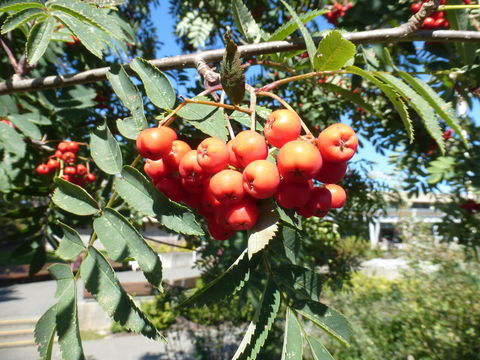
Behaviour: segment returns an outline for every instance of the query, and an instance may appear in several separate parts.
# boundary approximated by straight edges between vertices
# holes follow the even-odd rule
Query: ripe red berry
[[[422,5],[419,3],[413,3],[410,8],[410,11],[413,13],[417,13],[420,9]]]
[[[67,151],[68,151],[68,143],[64,141],[60,142],[57,146],[57,150],[61,151],[63,153]]]
[[[228,239],[234,235],[234,230],[229,229],[223,225],[219,223],[213,217],[208,220],[208,230],[211,236],[215,239],[221,241],[227,240]]]
[[[40,175],[44,175],[49,173],[49,167],[45,164],[39,164],[36,168],[36,172]]]
[[[81,176],[85,175],[88,171],[87,167],[85,165],[81,164],[77,164],[76,169],[77,174],[80,176]]]
[[[221,140],[217,138],[211,137],[202,141],[197,148],[197,160],[200,166],[207,172],[216,173],[225,168],[228,164],[230,156],[226,144]]]
[[[74,162],[76,158],[76,157],[75,153],[68,151],[64,153],[63,152],[62,158],[65,163],[70,164]]]
[[[443,27],[446,20],[442,18],[440,18],[436,20],[435,21],[433,25],[433,28],[438,29],[442,28]]]
[[[246,167],[250,163],[255,160],[263,160],[267,158],[268,152],[268,148],[264,137],[252,130],[246,130],[239,133],[234,140],[232,145],[232,149],[234,153],[236,158],[242,167]]]
[[[328,127],[321,132],[318,138],[317,145],[324,160],[331,162],[341,162],[350,160],[355,153],[358,146],[358,139],[353,129],[348,125],[341,123],[337,123]]]
[[[77,153],[79,149],[79,146],[77,142],[73,141],[69,141],[68,143],[67,141],[67,151],[74,152],[72,153]]]
[[[277,157],[277,164],[280,175],[287,181],[298,182],[304,182],[314,177],[320,169],[322,165],[322,158],[318,149],[314,145],[302,140],[295,140],[284,145],[280,150]]]
[[[343,207],[346,201],[346,193],[344,189],[340,186],[336,184],[326,184],[325,187],[331,194],[331,207],[334,208],[339,208]]]
[[[214,196],[221,204],[228,205],[240,202],[245,196],[245,191],[243,185],[243,177],[241,173],[237,171],[226,169],[228,170],[223,170],[213,176],[210,180],[209,185],[209,189]]]
[[[171,129],[167,127],[156,127],[143,130],[138,136],[136,142],[137,149],[139,153],[142,157],[148,158],[153,160],[157,160],[167,155],[171,150],[173,141],[177,139],[176,133]]]
[[[52,158],[48,160],[47,164],[46,164],[49,169],[49,171],[53,171],[59,168],[60,166],[60,162],[57,160]]]
[[[163,159],[155,160],[147,159],[144,166],[144,170],[147,175],[152,179],[153,183],[157,183],[156,182],[170,174],[170,170],[165,164],[165,158]]]
[[[170,151],[163,159],[166,166],[173,171],[178,171],[179,166],[181,160],[186,153],[192,150],[190,146],[185,142],[181,140],[174,140]]]
[[[201,206],[204,211],[204,212],[209,214],[213,213],[222,206],[222,205],[213,194],[209,186],[203,192],[201,196]]]
[[[182,188],[178,181],[170,177],[165,177],[167,178],[160,179],[155,185],[157,189],[170,199],[176,202],[181,202],[184,198],[184,192]]]
[[[96,179],[96,175],[92,173],[88,173],[85,178],[87,178],[85,179],[89,182],[94,182]]]
[[[185,154],[182,158],[180,162],[179,169],[179,173],[181,177],[181,181],[183,186],[188,192],[199,193],[204,189],[204,184],[209,178],[209,174],[198,164],[197,157],[197,150],[191,150]]]
[[[315,177],[315,179],[324,183],[329,184],[334,184],[339,182],[344,176],[346,172],[347,168],[347,161],[335,163],[324,161],[321,168],[319,172]]]
[[[423,22],[422,27],[426,29],[434,29],[435,19],[431,17],[426,17]]]
[[[66,166],[64,169],[64,174],[69,175],[75,175],[77,172],[76,167],[72,166]]]
[[[301,121],[298,115],[292,111],[285,109],[272,112],[268,117],[264,130],[265,137],[270,144],[278,148],[280,148],[288,142],[295,140],[298,138],[301,132]]]
[[[246,192],[251,196],[258,199],[265,199],[274,195],[276,192],[280,183],[280,176],[277,167],[272,162],[265,160],[257,160],[250,163],[243,171],[243,186]]]
[[[240,202],[229,206],[224,210],[225,217],[224,215],[225,220],[229,227],[235,230],[247,230],[252,228],[256,223],[258,219],[259,212],[256,204],[252,200],[248,199],[244,199]]]
[[[332,202],[332,194],[327,188],[323,187],[314,187],[312,193],[312,195],[308,202],[303,206],[296,209],[297,213],[302,216],[308,218],[312,216],[316,216],[321,218],[325,216],[331,208]]]
[[[276,194],[275,195],[275,199],[279,205],[285,208],[289,209],[301,207],[305,205],[310,199],[312,194],[313,186],[311,181],[297,182],[281,181]]]
[[[57,150],[54,155],[54,156],[58,158],[62,158],[63,154],[60,150]]]
[[[229,165],[241,170],[242,166],[236,157],[235,153],[233,150],[233,144],[235,140],[234,138],[227,143],[227,147],[229,154]]]

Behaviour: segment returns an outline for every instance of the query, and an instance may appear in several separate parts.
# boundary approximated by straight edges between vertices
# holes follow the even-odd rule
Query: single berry
[[[323,160],[331,162],[341,162],[350,160],[355,153],[358,146],[358,139],[353,129],[347,125],[342,123],[338,123],[330,126],[323,130],[320,134],[317,141],[317,145],[322,156]]]
[[[304,182],[314,177],[319,171],[322,165],[322,157],[317,147],[303,140],[295,140],[284,145],[280,150],[277,157],[277,164],[280,175],[287,181],[298,182]]]
[[[230,229],[219,223],[214,219],[216,218],[211,218],[209,219],[208,220],[208,231],[213,238],[220,241],[223,241],[228,239],[234,235],[235,231]]]
[[[231,139],[227,144],[227,148],[229,153],[229,165],[230,165],[235,168],[240,169],[242,168],[242,166],[236,157],[235,153],[233,150],[233,146],[235,139]]]
[[[296,210],[298,214],[306,218],[314,216],[322,218],[326,215],[332,206],[332,194],[327,188],[323,187],[314,187],[312,193],[312,195],[307,203],[303,206],[297,208]]]
[[[66,166],[64,169],[64,174],[69,175],[75,175],[77,172],[76,167],[72,166]]]
[[[167,127],[155,127],[143,130],[138,136],[136,142],[137,149],[140,155],[143,157],[154,160],[157,160],[167,155],[171,150],[173,141],[176,140],[176,133],[171,129]]]
[[[161,179],[155,184],[155,187],[170,199],[176,202],[181,202],[184,198],[184,192],[181,186],[178,181],[170,177],[165,178]]]
[[[310,199],[312,194],[313,186],[311,181],[299,182],[295,182],[281,181],[276,194],[275,195],[275,199],[279,205],[285,208],[289,209],[301,207],[305,205]]]
[[[264,130],[265,137],[270,144],[278,148],[280,148],[288,142],[295,140],[300,136],[301,130],[301,120],[295,112],[285,109],[272,112],[268,117]]]
[[[324,186],[331,194],[331,207],[334,208],[339,208],[343,207],[346,201],[346,194],[345,190],[341,186],[334,184],[327,184]]]
[[[179,166],[181,160],[186,153],[192,150],[190,146],[185,142],[181,140],[173,140],[172,145],[170,152],[163,158],[165,165],[173,171],[178,171]]]
[[[72,153],[77,153],[79,149],[79,146],[77,142],[73,141],[69,141],[68,143],[67,141],[67,151],[74,152]]]
[[[68,151],[64,153],[63,152],[62,158],[65,163],[70,164],[74,162],[76,158],[76,154],[72,152]]]
[[[344,176],[346,172],[347,168],[347,161],[335,163],[324,161],[321,168],[319,172],[315,177],[315,179],[321,182],[328,184],[334,184],[339,182]]]
[[[428,17],[424,19],[422,26],[425,29],[434,29],[435,19],[431,17]]]
[[[54,155],[54,156],[58,158],[62,158],[63,154],[60,150],[57,150]]]
[[[67,151],[68,151],[68,142],[64,141],[60,142],[57,146],[57,150],[61,151],[63,153]]]
[[[246,167],[243,172],[243,186],[246,192],[251,196],[258,199],[265,199],[274,195],[276,192],[280,183],[280,176],[276,165],[269,161],[265,160],[255,160]]]
[[[225,143],[221,140],[217,138],[211,137],[202,141],[197,148],[197,160],[201,167],[206,171],[212,173],[216,173],[223,169],[228,165],[229,159],[229,154],[228,149]]]
[[[41,164],[36,167],[36,172],[40,175],[44,175],[49,173],[49,167],[45,164]]]
[[[53,171],[59,168],[60,166],[60,162],[56,159],[50,158],[46,164],[49,169],[49,171]]]
[[[197,150],[191,150],[185,154],[182,158],[180,162],[179,169],[179,173],[181,177],[181,181],[183,186],[188,192],[192,192],[197,193],[201,192],[204,187],[204,183],[209,180],[209,174],[198,164],[197,157]]]
[[[264,137],[252,130],[246,130],[239,133],[234,140],[232,145],[232,149],[234,153],[236,158],[242,167],[246,167],[250,163],[255,160],[263,160],[267,158],[268,152],[268,148]]]
[[[165,159],[153,160],[147,159],[144,166],[144,170],[147,175],[152,179],[153,183],[154,183],[165,177],[169,175],[171,171],[170,170],[165,164]]]
[[[88,182],[94,182],[96,179],[97,178],[95,174],[93,173],[89,173],[85,175],[87,176],[85,177]]]
[[[82,176],[86,174],[87,172],[88,174],[88,170],[86,166],[82,164],[77,164],[76,169],[76,173],[80,176]]]
[[[243,199],[245,195],[245,191],[243,185],[243,178],[241,173],[237,171],[226,169],[228,170],[223,170],[213,176],[210,180],[209,185],[209,189],[215,198],[222,204],[227,205],[234,204],[239,202]]]
[[[252,200],[248,199],[243,199],[241,202],[231,205],[225,208],[224,216],[225,220],[229,227],[235,230],[247,230],[252,228],[256,223],[258,219],[259,212],[256,204]]]

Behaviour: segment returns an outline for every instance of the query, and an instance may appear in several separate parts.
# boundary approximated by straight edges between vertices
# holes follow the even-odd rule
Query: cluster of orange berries
[[[346,12],[347,11],[352,8],[353,4],[349,2],[339,3],[335,2],[329,12],[325,14],[327,21],[333,25],[336,25],[337,23],[338,18],[345,16]]]
[[[442,29],[448,29],[450,26],[449,22],[445,18],[445,12],[441,11],[438,11],[433,13],[428,17],[425,18],[422,24],[421,28],[429,30]],[[413,14],[417,13],[421,8],[423,3],[429,0],[423,0],[420,2],[416,2],[411,5],[410,9]],[[467,6],[472,2],[469,0],[462,0]],[[446,0],[441,0],[440,5],[445,5]]]
[[[322,131],[317,139],[311,135],[301,137],[301,120],[295,112],[288,110],[277,110],[270,114],[265,125],[264,136],[252,130],[244,130],[227,143],[217,138],[211,137],[204,139],[194,151],[186,142],[177,139],[177,134],[173,129],[163,126],[143,130],[139,135],[136,143],[139,154],[147,159],[143,169],[158,189],[173,201],[182,202],[195,209],[207,219],[209,232],[215,239],[225,240],[231,237],[235,231],[251,229],[257,223],[259,212],[256,201],[273,197],[281,207],[294,210],[303,217],[319,216],[323,218],[331,208],[341,208],[347,199],[344,189],[336,183],[342,179],[347,169],[347,162],[354,154],[358,145],[358,139],[354,131],[346,124],[334,124]],[[267,159],[269,152],[273,154],[277,152],[276,158]],[[268,144],[274,147],[269,151]],[[326,184],[320,186],[317,182]]]
[[[79,144],[74,141],[61,141],[58,145],[55,154],[49,158],[49,160],[45,163],[39,164],[36,168],[36,172],[40,175],[46,175],[50,173],[55,173],[60,169],[63,174],[63,179],[83,187],[88,182],[94,182],[96,179],[96,175],[90,172],[88,166],[81,164],[74,164],[77,159],[77,154],[79,150]]]

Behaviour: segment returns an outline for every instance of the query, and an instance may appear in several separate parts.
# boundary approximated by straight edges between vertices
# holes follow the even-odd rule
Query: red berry
[[[250,163],[243,171],[243,186],[246,192],[251,196],[258,199],[265,199],[274,195],[276,192],[280,183],[280,176],[276,165],[269,161],[265,160],[257,160]]]
[[[69,164],[74,162],[76,158],[76,155],[72,152],[68,151],[64,153],[63,152],[62,158],[65,163]]]
[[[186,153],[192,150],[190,146],[185,142],[181,140],[173,140],[172,145],[170,152],[163,158],[165,165],[173,171],[178,171],[179,166],[181,160]]]
[[[88,173],[85,178],[87,178],[85,179],[89,182],[94,182],[96,179],[96,175],[92,173]]]
[[[423,28],[428,29],[434,29],[435,19],[431,17],[428,17],[424,19],[423,24],[422,23]]]
[[[314,177],[320,169],[322,165],[322,157],[317,147],[303,140],[296,140],[288,143],[283,146],[278,153],[277,160],[277,164],[280,175],[287,181],[298,182],[304,182]]]
[[[336,184],[327,184],[324,186],[331,194],[331,207],[334,208],[340,208],[344,206],[346,199],[346,194],[344,188]]]
[[[223,169],[228,165],[229,159],[229,154],[228,149],[225,143],[221,140],[217,138],[211,137],[202,141],[197,148],[197,160],[200,166],[207,172],[216,173]]]
[[[258,219],[259,212],[256,204],[252,200],[244,199],[240,202],[229,206],[224,210],[225,217],[224,215],[225,220],[229,227],[235,230],[247,230],[252,228],[256,223]]]
[[[40,175],[44,175],[49,173],[49,167],[45,164],[41,164],[36,167],[36,172]]]
[[[319,172],[315,177],[315,179],[324,183],[329,184],[334,184],[339,182],[344,176],[346,172],[347,168],[347,162],[341,162],[335,163],[324,161],[321,168]]]
[[[77,142],[73,141],[69,141],[68,143],[67,141],[67,151],[74,152],[72,153],[77,153],[79,149],[79,146]]]
[[[80,176],[81,176],[85,175],[88,171],[87,167],[85,165],[81,164],[77,164],[76,169],[77,174]]]
[[[225,205],[228,205],[240,202],[245,196],[245,191],[243,185],[243,177],[241,173],[237,171],[226,169],[228,170],[223,170],[213,176],[210,180],[208,188],[216,199],[221,203]]]
[[[72,166],[66,166],[64,169],[64,174],[69,175],[75,175],[77,172],[76,167]]]
[[[156,182],[170,174],[170,170],[165,164],[165,159],[154,160],[148,159],[147,159],[144,166],[144,170],[147,175],[152,179],[153,183],[157,183]]]
[[[301,207],[305,205],[310,199],[312,194],[313,186],[311,181],[299,182],[293,183],[295,182],[282,181],[279,186],[277,193],[275,195],[275,199],[279,205],[283,207],[288,209]]]
[[[59,168],[60,166],[60,162],[57,160],[52,158],[48,160],[47,164],[46,164],[50,171],[53,171]]]
[[[137,149],[139,153],[143,157],[148,158],[153,160],[157,160],[167,155],[171,150],[173,141],[177,138],[176,132],[167,127],[158,127],[150,128],[143,130],[138,136],[136,142]]]
[[[232,145],[232,149],[234,153],[236,158],[243,168],[250,163],[255,160],[263,160],[267,158],[268,152],[268,148],[264,137],[252,130],[247,130],[240,132],[234,140]]]
[[[348,125],[341,123],[337,123],[328,127],[321,132],[318,138],[317,145],[324,160],[332,162],[341,162],[350,160],[355,153],[358,146],[358,139],[353,129]]]
[[[60,142],[57,146],[57,150],[61,151],[63,153],[67,151],[68,151],[68,143],[64,141]]]
[[[208,230],[210,234],[213,238],[217,240],[222,241],[226,240],[233,236],[235,232],[232,230],[219,223],[214,219],[216,218],[210,218],[208,221]]]
[[[419,3],[413,3],[410,8],[410,11],[413,13],[417,13],[420,9],[422,5]]]
[[[280,148],[287,143],[297,139],[301,132],[301,120],[297,114],[292,111],[285,109],[272,112],[268,117],[264,130],[265,137],[270,144],[278,148]]]
[[[157,189],[170,199],[176,202],[181,202],[184,198],[184,192],[182,188],[178,181],[170,177],[165,177],[167,178],[160,179],[155,185]]]
[[[54,156],[58,158],[62,158],[63,154],[60,150],[57,150],[54,155]]]

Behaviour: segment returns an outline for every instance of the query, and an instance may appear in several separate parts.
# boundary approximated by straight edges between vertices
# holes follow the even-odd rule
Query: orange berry
[[[266,160],[255,160],[248,165],[244,170],[243,175],[243,186],[246,192],[253,197],[259,199],[265,199],[274,195],[279,187],[280,181],[280,176],[276,165]]]
[[[259,212],[256,204],[252,200],[248,199],[244,199],[240,202],[229,206],[225,209],[225,214],[224,218],[229,227],[235,230],[247,230],[252,228],[256,223],[258,219]]]
[[[298,138],[301,132],[301,121],[298,115],[292,111],[285,109],[272,112],[268,117],[264,130],[265,137],[270,144],[278,148],[280,148],[288,142],[295,140]]]
[[[346,193],[344,189],[340,185],[334,184],[326,184],[325,187],[331,194],[331,207],[334,208],[339,208],[343,207],[346,201]]]
[[[147,175],[151,178],[154,183],[165,177],[169,175],[171,171],[170,170],[165,164],[165,159],[154,160],[148,159],[147,159],[144,166],[144,170]]]
[[[264,137],[252,130],[246,130],[239,133],[234,140],[232,145],[232,149],[234,153],[236,158],[242,167],[246,167],[250,163],[255,160],[263,160],[267,158],[268,152],[268,148]]]
[[[192,150],[190,146],[185,142],[181,140],[174,140],[170,151],[163,159],[166,166],[174,171],[177,171],[181,160],[186,153]]]
[[[225,143],[221,140],[217,138],[211,137],[202,141],[197,148],[197,160],[201,167],[207,172],[216,173],[223,169],[228,165],[229,159],[229,154],[228,149]]]
[[[337,123],[328,127],[321,132],[318,138],[317,145],[324,160],[331,162],[341,162],[350,160],[355,153],[358,146],[358,139],[353,129],[348,125],[341,123]]]
[[[319,171],[322,165],[322,158],[318,149],[314,145],[302,140],[295,140],[284,145],[280,150],[277,157],[277,164],[280,175],[287,181],[300,182],[306,181],[314,177]]]
[[[309,200],[312,194],[313,185],[312,181],[296,182],[281,181],[276,194],[275,195],[275,199],[279,205],[285,208],[289,209],[301,207],[305,205]]]
[[[324,161],[323,162],[322,166],[319,172],[315,177],[315,179],[324,183],[329,184],[334,184],[340,181],[344,176],[346,172],[347,168],[347,161],[335,163]]]
[[[243,199],[245,195],[245,191],[243,185],[243,177],[241,173],[236,170],[223,170],[216,174],[212,177],[209,183],[209,189],[215,198],[222,204],[227,205],[237,203]]]
[[[141,131],[137,138],[136,143],[137,149],[139,153],[142,157],[148,158],[153,160],[157,160],[167,155],[171,150],[173,141],[177,139],[176,133],[171,129],[167,127],[160,127],[149,128]]]

